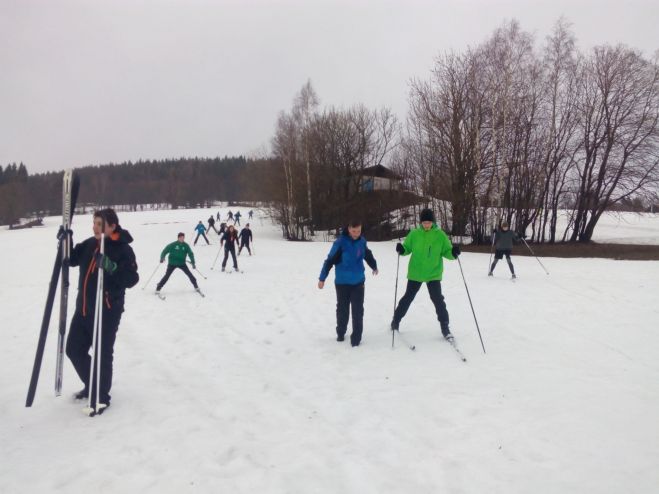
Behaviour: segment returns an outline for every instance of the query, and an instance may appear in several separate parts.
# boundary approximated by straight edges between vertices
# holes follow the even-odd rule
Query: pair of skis
[[[395,335],[402,341],[404,345],[412,351],[416,351],[416,345],[410,344],[405,338],[398,330],[392,330],[392,350],[394,347]],[[455,339],[452,337],[445,340],[451,345],[451,346],[459,357],[463,362],[467,362],[467,359],[455,343]]]
[[[161,300],[166,300],[166,295],[163,294],[159,292],[155,292],[156,296]],[[201,291],[202,290],[198,288],[194,290],[197,293],[203,298],[205,298],[205,294]]]
[[[71,170],[66,170],[63,176],[63,196],[62,223],[58,238],[58,247],[50,282],[38,340],[37,348],[26,400],[26,407],[32,406],[34,400],[44,352],[48,329],[52,313],[58,283],[61,274],[59,325],[58,335],[55,386],[55,396],[61,395],[63,367],[64,344],[67,319],[69,279],[69,265],[71,242],[71,236],[70,229],[79,190],[79,177]]]

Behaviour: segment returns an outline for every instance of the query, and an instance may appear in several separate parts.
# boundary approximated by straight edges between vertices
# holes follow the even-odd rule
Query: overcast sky
[[[408,80],[414,76],[426,77],[438,52],[479,44],[506,19],[517,18],[524,30],[534,33],[539,46],[560,14],[570,19],[581,49],[621,42],[643,50],[650,57],[659,47],[659,0],[594,1],[566,0],[365,1],[165,0],[95,0],[64,1],[0,0],[0,164],[24,161],[30,173],[111,162],[186,156],[250,155],[268,148],[278,112],[289,109],[294,95],[308,78],[312,81],[323,105],[346,106],[360,102],[372,107],[388,106],[403,120],[407,109]]]

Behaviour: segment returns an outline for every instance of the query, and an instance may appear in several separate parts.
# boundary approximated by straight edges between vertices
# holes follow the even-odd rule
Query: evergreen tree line
[[[210,206],[213,201],[273,201],[276,197],[281,167],[276,165],[272,159],[248,160],[242,157],[226,157],[213,159],[197,158],[129,162],[85,167],[77,169],[81,182],[78,204],[81,208],[121,205],[133,209],[148,205],[160,205],[173,208],[186,207]],[[10,164],[0,175],[0,224],[14,224],[22,218],[39,217],[61,214],[62,202],[62,182],[63,172],[52,172],[29,175],[25,166]]]

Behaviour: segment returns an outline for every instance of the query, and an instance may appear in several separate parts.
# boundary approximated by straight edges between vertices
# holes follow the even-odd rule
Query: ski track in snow
[[[119,213],[121,224],[132,233],[142,280],[126,294],[126,310],[117,336],[112,407],[102,417],[86,418],[70,397],[81,386],[68,360],[65,364],[63,397],[52,396],[57,314],[53,315],[35,403],[30,410],[24,404],[56,243],[57,218],[46,218],[44,228],[0,232],[0,239],[10,261],[1,266],[0,300],[3,343],[0,356],[0,492],[99,492],[438,493],[584,493],[654,492],[659,482],[659,399],[658,326],[659,262],[543,258],[549,277],[532,257],[512,257],[519,279],[512,284],[507,265],[499,264],[492,279],[486,276],[489,255],[464,253],[461,259],[488,354],[483,355],[457,262],[446,261],[442,286],[458,345],[469,361],[464,364],[443,339],[426,288],[420,290],[400,328],[405,340],[417,347],[413,353],[399,340],[392,350],[390,330],[396,263],[394,242],[369,242],[380,268],[380,276],[367,275],[363,345],[357,348],[335,341],[335,297],[332,273],[323,291],[316,288],[318,272],[331,244],[322,242],[290,243],[280,239],[278,227],[252,220],[257,255],[237,257],[243,275],[227,276],[211,267],[220,246],[217,234],[208,234],[213,245],[193,247],[198,267],[209,280],[193,272],[207,298],[198,297],[184,274],[176,270],[163,290],[165,302],[152,294],[165,269],[162,265],[145,290],[141,289],[156,266],[161,249],[183,230],[192,245],[194,225],[218,209]],[[74,242],[91,235],[91,214],[73,218]],[[72,269],[69,318],[73,315],[78,271]],[[397,298],[404,293],[407,259],[402,258]]]

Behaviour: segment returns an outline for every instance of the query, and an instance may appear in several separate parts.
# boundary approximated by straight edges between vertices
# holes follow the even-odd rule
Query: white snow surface
[[[330,246],[328,242],[288,243],[260,212],[253,222],[256,255],[238,257],[243,274],[226,274],[210,269],[219,247],[217,235],[211,234],[212,246],[194,246],[198,267],[209,279],[197,279],[207,298],[196,296],[184,274],[176,271],[164,289],[165,302],[154,296],[154,286],[165,270],[161,267],[147,289],[141,289],[157,265],[160,250],[183,230],[191,244],[194,225],[217,209],[119,213],[121,225],[132,233],[141,276],[140,284],[126,293],[126,308],[116,341],[112,407],[101,417],[87,418],[70,396],[82,387],[69,361],[65,363],[63,396],[53,396],[57,304],[53,315],[34,407],[24,406],[56,245],[57,217],[47,218],[43,228],[0,232],[4,261],[0,267],[0,310],[2,325],[0,351],[0,493],[184,493],[654,493],[659,492],[659,262],[543,258],[547,276],[533,257],[513,257],[519,280],[511,283],[505,262],[499,263],[493,279],[486,276],[488,255],[464,253],[460,258],[488,354],[483,354],[457,261],[445,261],[443,288],[456,340],[469,362],[462,362],[443,340],[426,288],[422,288],[401,325],[401,334],[417,348],[413,353],[400,340],[392,351],[390,324],[394,300],[396,257],[393,242],[369,242],[380,269],[379,277],[367,272],[363,345],[356,348],[335,341],[335,298],[332,273],[324,290],[316,288],[318,274]],[[91,236],[91,214],[74,217],[75,242]],[[69,318],[73,315],[78,272],[73,268]],[[404,290],[407,258],[401,259],[398,299]],[[656,218],[647,227],[656,231]]]

